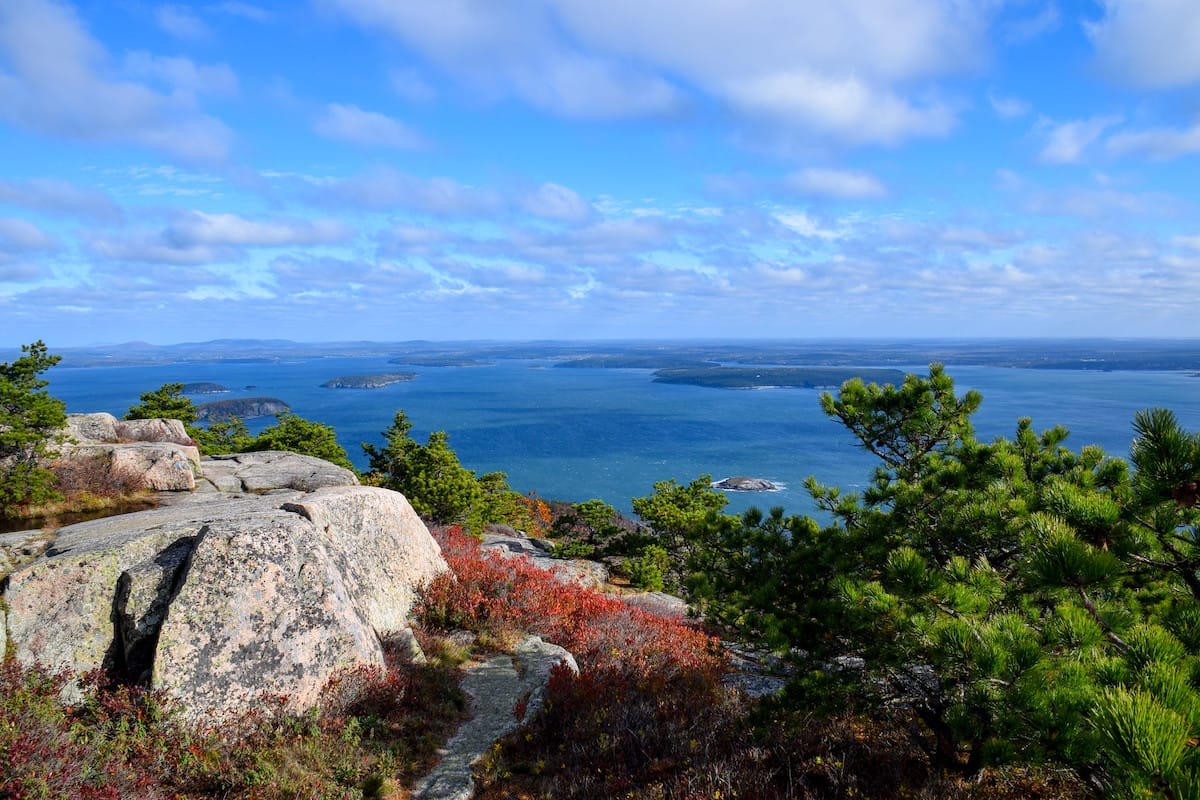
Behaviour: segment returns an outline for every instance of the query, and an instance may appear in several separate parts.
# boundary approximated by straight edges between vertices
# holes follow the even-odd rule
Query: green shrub
[[[662,591],[664,587],[664,578],[669,567],[669,556],[665,548],[657,545],[647,545],[636,557],[629,560],[626,566],[632,586],[648,591]]]

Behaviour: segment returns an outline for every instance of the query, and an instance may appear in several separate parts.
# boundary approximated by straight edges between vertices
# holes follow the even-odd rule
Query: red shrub
[[[715,684],[725,665],[715,639],[678,622],[654,616],[592,589],[561,582],[526,559],[512,559],[482,551],[477,541],[453,527],[435,532],[451,571],[436,578],[424,593],[418,612],[426,624],[448,628],[461,627],[508,639],[520,632],[534,633],[571,651],[583,670],[618,674],[636,681],[662,682],[687,673]]]

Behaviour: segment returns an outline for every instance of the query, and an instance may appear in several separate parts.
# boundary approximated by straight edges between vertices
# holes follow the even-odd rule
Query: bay
[[[793,513],[812,509],[802,483],[810,474],[822,482],[853,490],[868,481],[874,462],[839,425],[822,414],[816,389],[729,390],[656,383],[647,369],[558,369],[544,359],[502,359],[482,367],[415,367],[417,379],[376,389],[328,389],[319,385],[333,377],[406,370],[383,357],[291,358],[267,363],[185,363],[148,366],[56,367],[47,374],[51,394],[64,400],[70,412],[107,411],[121,417],[142,393],[168,382],[217,382],[231,389],[228,394],[194,396],[193,401],[259,396],[280,397],[300,416],[332,425],[357,467],[366,468],[361,442],[379,443],[396,410],[404,409],[421,441],[433,430],[446,430],[463,464],[476,472],[504,471],[514,489],[572,502],[597,497],[628,511],[631,498],[651,493],[653,482],[670,478],[686,483],[701,474],[769,478],[785,488],[769,494],[730,494],[730,511],[779,505]],[[1200,379],[1187,372],[1051,370],[947,364],[960,392],[975,387],[985,398],[975,422],[980,437],[1011,436],[1020,416],[1031,416],[1038,430],[1062,423],[1072,432],[1066,444],[1074,449],[1097,443],[1112,455],[1126,456],[1132,436],[1131,424],[1135,411],[1157,405],[1173,409],[1187,429],[1200,430]],[[252,430],[259,430],[275,420],[251,420]],[[927,367],[913,363],[902,368],[923,374]]]

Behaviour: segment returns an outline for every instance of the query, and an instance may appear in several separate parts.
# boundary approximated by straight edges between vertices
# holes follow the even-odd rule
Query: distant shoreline
[[[668,369],[672,368],[815,367],[905,368],[937,362],[952,366],[1008,367],[1046,370],[1123,371],[1200,371],[1200,340],[1060,339],[940,340],[666,341],[412,342],[301,343],[277,340],[230,340],[158,346],[141,343],[53,349],[64,358],[59,367],[78,367],[276,363],[288,359],[379,358],[381,364],[441,367],[478,367],[504,360],[540,360],[566,367]]]

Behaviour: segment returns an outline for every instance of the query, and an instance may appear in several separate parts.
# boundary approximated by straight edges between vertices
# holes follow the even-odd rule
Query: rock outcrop
[[[511,558],[528,557],[536,567],[549,571],[563,583],[575,583],[592,588],[602,588],[610,578],[608,568],[602,563],[584,559],[566,559],[554,558],[543,541],[530,538],[518,531],[502,526],[489,526],[482,536],[482,547],[487,551]]]
[[[317,458],[284,451],[261,451],[206,457],[201,464],[202,474],[196,487],[199,492],[258,493],[284,488],[307,492],[326,487],[356,485],[359,481],[352,471]]]
[[[160,491],[189,491],[195,488],[196,475],[200,472],[200,452],[177,419],[117,420],[108,413],[68,414],[64,441],[59,447],[60,468],[68,469],[89,462],[96,480],[122,484],[129,476],[139,476],[145,488]]]
[[[403,496],[385,489],[336,485],[311,492],[284,489],[263,495],[198,494],[166,507],[63,527],[45,555],[8,576],[6,642],[20,661],[83,671],[102,666],[128,681],[145,682],[179,699],[190,719],[216,719],[263,695],[284,695],[294,710],[310,706],[336,669],[359,664],[382,664],[381,638],[405,634],[416,588],[446,568],[437,545]]]
[[[114,421],[114,430],[118,441],[168,443],[195,446],[196,442],[186,433],[183,422],[177,419],[154,418],[152,419],[118,420]]]

